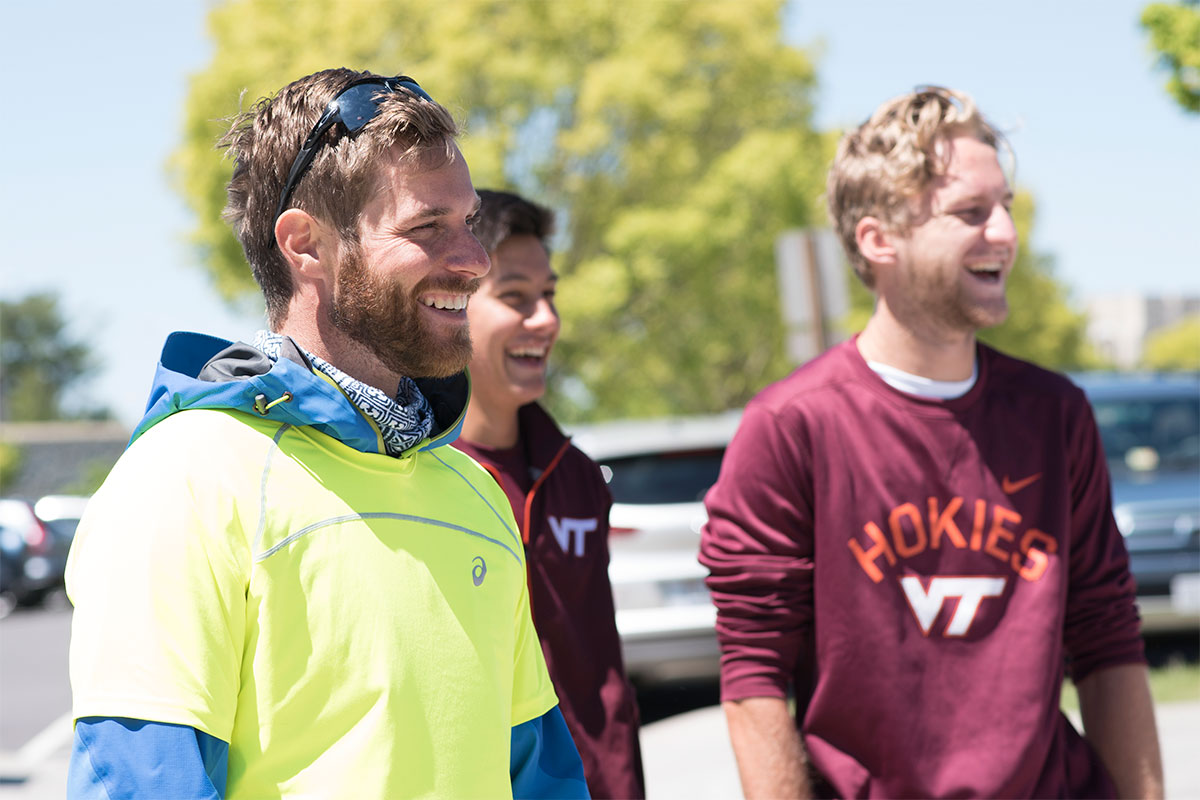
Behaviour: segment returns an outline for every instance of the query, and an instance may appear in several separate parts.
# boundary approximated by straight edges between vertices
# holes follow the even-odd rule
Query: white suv
[[[717,477],[724,451],[740,420],[740,411],[711,416],[603,423],[574,428],[572,441],[599,464],[615,501],[610,516],[610,576],[626,667],[631,678],[640,685],[679,679],[715,678],[719,673],[719,654],[715,636],[715,611],[704,583],[707,571],[697,562],[700,530],[706,520],[702,499]]]

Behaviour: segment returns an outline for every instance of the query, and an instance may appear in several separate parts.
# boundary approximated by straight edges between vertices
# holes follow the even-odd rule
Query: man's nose
[[[1010,210],[1001,203],[997,203],[988,221],[985,233],[989,242],[996,244],[1003,244],[1015,249],[1018,236]]]
[[[545,333],[557,332],[560,326],[560,318],[552,301],[545,296],[537,300],[533,313],[526,320],[526,326],[535,331]]]
[[[447,268],[452,271],[469,278],[480,278],[487,274],[491,267],[491,263],[488,254],[470,229],[466,228],[460,236],[453,254],[448,261]]]

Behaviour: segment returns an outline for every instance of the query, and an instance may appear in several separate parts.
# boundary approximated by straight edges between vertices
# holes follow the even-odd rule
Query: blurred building
[[[1140,365],[1146,338],[1158,330],[1176,323],[1188,316],[1200,314],[1200,296],[1161,296],[1155,297],[1133,294],[1098,295],[1090,299],[1086,306],[1089,320],[1087,332],[1089,340],[1101,356],[1112,361],[1118,368],[1133,369]]]
[[[17,465],[0,490],[6,496],[34,500],[48,494],[61,493],[90,493],[108,472],[126,447],[131,433],[123,424],[111,421],[55,421],[55,422],[0,423],[0,443],[16,453]]]

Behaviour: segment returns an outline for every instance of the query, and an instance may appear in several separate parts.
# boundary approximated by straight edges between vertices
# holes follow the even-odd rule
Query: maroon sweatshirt
[[[852,342],[847,341],[765,390],[750,403],[706,502],[710,520],[702,535],[701,560],[709,569],[722,653],[722,696],[725,701],[757,696],[782,697],[794,687],[798,720],[819,794],[843,797],[1110,797],[1115,789],[1097,756],[1058,709],[1065,662],[1077,681],[1097,669],[1144,660],[1127,552],[1111,513],[1109,478],[1090,407],[1081,391],[1065,378],[979,345],[979,380],[965,396],[947,401],[919,399],[891,388],[870,370]]]
[[[589,790],[593,798],[644,798],[645,792],[638,734],[639,720],[636,696],[624,670],[609,578],[608,520],[612,499],[597,465],[567,440],[545,411],[535,402],[519,410],[520,443],[508,451],[486,448],[460,438],[454,445],[473,457],[492,473],[507,495],[525,543],[532,613],[562,712],[581,757]]]

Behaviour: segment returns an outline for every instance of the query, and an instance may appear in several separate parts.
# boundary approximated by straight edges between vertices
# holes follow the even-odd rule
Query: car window
[[[19,553],[26,545],[27,533],[32,526],[37,524],[31,508],[28,504],[21,500],[0,499],[0,549],[7,554]]]
[[[1115,472],[1187,471],[1200,469],[1200,399],[1193,398],[1098,400],[1094,404],[1096,419],[1110,469]]]
[[[59,539],[68,540],[72,540],[80,520],[75,518],[62,518],[64,519],[48,520],[43,522]]]
[[[725,448],[705,448],[695,450],[642,454],[602,460],[601,469],[615,502],[633,504],[682,503],[700,501],[709,488],[716,482]]]

